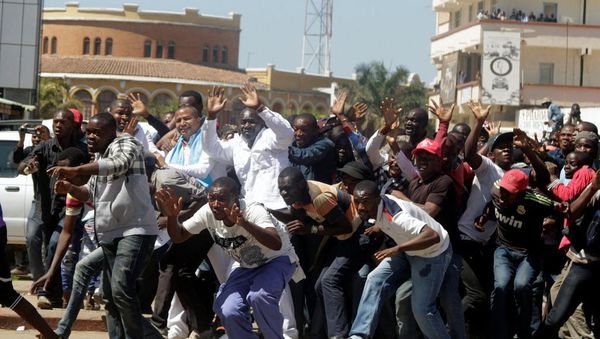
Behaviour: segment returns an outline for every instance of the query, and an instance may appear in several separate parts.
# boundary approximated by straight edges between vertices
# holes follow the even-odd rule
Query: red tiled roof
[[[41,73],[105,75],[116,76],[129,76],[185,80],[221,83],[225,85],[241,85],[248,79],[248,75],[242,72],[211,67],[172,60],[145,58],[131,58],[96,56],[68,56],[42,55],[41,60]],[[265,84],[258,84],[258,88],[266,88]]]

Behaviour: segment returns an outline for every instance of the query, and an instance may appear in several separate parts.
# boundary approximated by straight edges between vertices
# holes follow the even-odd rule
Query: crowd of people
[[[529,22],[552,22],[556,23],[558,20],[554,13],[546,16],[541,11],[538,16],[532,11],[528,14],[521,10],[517,10],[513,8],[511,13],[507,14],[503,9],[497,8],[490,12],[486,10],[480,11],[477,15],[478,20],[490,19],[503,21],[508,20],[514,21]]]
[[[67,338],[83,304],[89,309],[105,308],[108,333],[111,338],[210,338],[225,334],[230,338],[329,338],[514,338],[593,338],[599,331],[597,284],[600,280],[600,225],[597,127],[574,116],[547,139],[556,138],[558,145],[531,137],[518,129],[506,132],[488,118],[492,107],[470,102],[474,124],[458,123],[449,128],[455,107],[438,102],[405,113],[388,97],[376,109],[360,102],[346,106],[348,92],[340,92],[325,120],[306,112],[286,118],[266,107],[250,82],[241,88],[243,109],[239,114],[237,127],[218,124],[218,114],[228,102],[223,87],[211,88],[205,102],[199,93],[191,90],[179,96],[179,110],[161,120],[149,112],[138,96],[114,100],[108,112],[96,113],[82,129],[82,115],[75,109],[59,110],[53,116],[53,136],[42,126],[35,127],[33,146],[24,149],[21,141],[13,154],[20,173],[34,177],[35,195],[28,224],[27,249],[33,280],[31,292],[38,295],[38,308],[66,308],[57,328],[52,331],[31,305],[12,289],[6,258],[2,257],[2,302],[37,328],[44,338]],[[368,112],[383,116],[380,128],[369,136],[358,127]],[[0,226],[2,256],[6,242],[6,227]],[[437,121],[437,132],[429,134],[430,116]]]

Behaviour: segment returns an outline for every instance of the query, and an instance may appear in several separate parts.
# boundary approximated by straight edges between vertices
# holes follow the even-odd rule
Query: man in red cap
[[[453,250],[452,260],[447,270],[440,292],[441,305],[447,317],[451,338],[465,338],[464,316],[462,308],[462,302],[459,292],[460,273],[462,268],[462,258],[460,248],[460,237],[457,225],[459,213],[455,203],[456,199],[456,192],[453,187],[453,179],[444,173],[443,162],[442,145],[439,141],[426,138],[417,144],[416,148],[412,151],[419,176],[410,182],[406,194],[402,199],[411,201],[424,210],[432,217],[443,226],[448,233]],[[407,293],[407,286],[403,286],[401,295],[397,295],[397,318],[405,324],[414,324],[410,301],[410,293]],[[415,336],[414,333],[406,333],[407,337]],[[408,328],[417,328],[409,325]]]
[[[563,204],[556,202],[541,194],[534,192],[529,186],[529,175],[525,170],[517,169],[511,169],[504,174],[501,179],[497,181],[492,189],[492,200],[480,218],[476,221],[476,226],[482,228],[488,220],[497,220],[497,248],[494,253],[494,286],[491,296],[491,312],[494,318],[492,326],[494,338],[511,338],[514,334],[511,330],[509,313],[511,304],[516,304],[517,318],[516,331],[519,338],[526,338],[531,336],[535,330],[532,326],[533,303],[532,294],[532,285],[540,270],[540,262],[542,242],[542,229],[544,218],[554,212],[565,212],[567,208]]]

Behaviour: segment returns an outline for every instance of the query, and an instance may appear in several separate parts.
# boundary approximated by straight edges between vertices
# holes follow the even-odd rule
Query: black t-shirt
[[[440,207],[441,209],[434,219],[440,223],[446,230],[449,234],[454,252],[460,252],[459,246],[460,240],[460,234],[458,230],[457,222],[459,216],[455,201],[455,191],[453,185],[453,180],[447,175],[443,174],[427,181],[417,178],[411,181],[408,187],[408,197],[415,203],[423,205],[428,201]]]
[[[547,197],[530,189],[527,190],[517,201],[513,206],[502,206],[500,203],[500,188],[497,181],[492,188],[492,199],[494,207],[494,212],[492,217],[495,218],[498,224],[498,231],[497,244],[504,245],[513,248],[530,251],[538,251],[542,243],[542,231],[544,218],[553,213],[553,201]]]
[[[56,165],[58,156],[63,150],[56,137],[39,143],[28,156],[27,159],[37,156],[39,163],[39,167],[37,185],[38,186],[36,200],[40,206],[42,215],[42,220],[46,222],[54,222],[65,206],[66,197],[55,195],[53,188],[55,181],[47,173],[48,169]],[[88,154],[87,145],[79,140],[73,143],[68,147],[76,147],[83,151],[86,155]]]

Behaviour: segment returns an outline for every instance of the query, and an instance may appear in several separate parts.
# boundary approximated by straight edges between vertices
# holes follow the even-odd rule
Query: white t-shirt
[[[449,237],[447,231],[434,219],[422,209],[413,203],[399,199],[391,195],[385,195],[384,201],[381,202],[379,206],[376,224],[380,229],[394,240],[398,244],[402,244],[417,237],[426,225],[439,235],[440,241],[426,249],[410,251],[406,251],[407,255],[423,257],[434,257],[439,255],[447,249],[450,243]]]
[[[273,217],[267,211],[261,204],[255,203],[246,205],[244,201],[240,199],[240,207],[243,217],[248,221],[262,228],[275,228],[281,240],[282,245],[280,249],[276,251],[268,248],[259,242],[247,231],[242,227],[238,225],[227,227],[222,221],[215,219],[213,214],[208,204],[205,205],[190,218],[183,223],[183,227],[190,233],[197,234],[203,230],[208,229],[216,244],[220,246],[236,261],[244,268],[252,268],[260,266],[275,258],[282,256],[288,256],[293,264],[297,259],[290,242],[289,237],[282,224]]]
[[[468,238],[481,243],[486,243],[490,238],[496,229],[496,221],[488,221],[483,232],[477,230],[474,225],[474,221],[483,213],[485,207],[491,200],[491,189],[494,183],[504,175],[504,171],[489,158],[482,156],[482,161],[480,166],[474,171],[475,175],[468,200],[466,209],[458,221],[458,228],[461,233]]]

